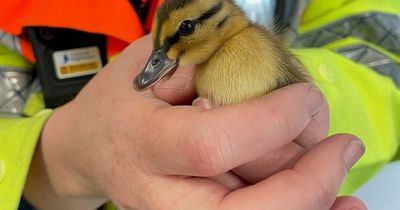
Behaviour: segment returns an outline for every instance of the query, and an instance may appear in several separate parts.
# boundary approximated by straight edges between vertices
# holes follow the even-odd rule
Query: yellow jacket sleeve
[[[400,68],[400,54],[398,42],[399,33],[395,30],[400,20],[400,1],[349,0],[327,1],[310,0],[302,18],[295,46],[300,47],[311,47],[320,49],[304,49],[296,52],[307,67],[316,83],[325,94],[330,107],[330,134],[345,132],[355,134],[363,140],[366,147],[366,153],[350,172],[341,190],[345,194],[353,192],[375,174],[387,163],[400,158],[400,83],[398,79],[398,72]]]
[[[51,110],[41,110],[39,113],[32,117],[26,118],[1,118],[0,121],[0,210],[15,210],[18,206],[32,157],[43,126],[46,121],[52,112]]]
[[[328,49],[304,49],[294,51],[304,63],[311,74],[315,83],[326,96],[330,109],[330,134],[341,133],[350,133],[362,138],[366,148],[366,153],[350,172],[341,190],[341,193],[348,194],[353,192],[372,177],[386,164],[395,158],[395,155],[398,151],[400,143],[400,123],[399,119],[400,95],[400,91],[389,77],[382,76],[373,70],[363,65],[354,62]]]
[[[18,113],[24,112],[23,116],[31,116],[22,118],[4,118],[0,117],[0,210],[13,210],[17,209],[23,189],[33,154],[43,126],[45,122],[53,111],[44,109],[43,98],[40,93],[35,93],[30,96],[27,104],[23,111],[18,109]],[[29,75],[32,70],[32,64],[19,55],[0,44],[0,67],[16,69]],[[0,86],[0,93],[4,93],[6,87]],[[4,76],[0,78],[4,80]],[[6,112],[8,110],[0,110]]]

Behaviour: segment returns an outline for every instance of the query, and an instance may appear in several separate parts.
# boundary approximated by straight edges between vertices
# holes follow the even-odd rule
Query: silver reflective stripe
[[[2,45],[19,54],[23,53],[22,52],[20,39],[17,37],[5,32],[0,29],[0,45]]]
[[[235,0],[236,4],[240,6],[244,11],[251,21],[252,21],[259,24],[265,26],[263,27],[271,28],[273,24],[275,7],[276,7],[276,0]]]
[[[335,49],[336,52],[356,62],[364,64],[373,69],[377,72],[384,75],[391,77],[394,83],[400,88],[400,66],[397,62],[386,55],[380,52],[369,46],[365,45],[356,45],[354,46],[349,46],[341,48]]]
[[[295,47],[319,47],[350,36],[357,37],[380,46],[391,52],[400,53],[400,17],[396,15],[380,13],[366,13],[361,15],[352,16],[323,27],[311,32],[303,34],[296,38],[292,45]]]
[[[292,11],[290,11],[290,21],[288,25],[286,27],[281,29],[284,33],[284,37],[286,42],[288,43],[292,43],[294,39],[298,36],[298,28],[300,24],[301,20],[301,17],[303,14],[308,5],[309,1],[310,0],[297,0],[292,2],[292,3],[296,5],[292,7]],[[275,26],[279,33],[280,27],[281,26]]]
[[[41,86],[38,78],[36,77],[31,84],[30,95],[33,94],[42,92]]]
[[[23,115],[23,110],[31,88],[30,87],[32,76],[30,72],[23,69],[13,68],[12,67],[0,66],[0,116],[15,117],[19,117]]]

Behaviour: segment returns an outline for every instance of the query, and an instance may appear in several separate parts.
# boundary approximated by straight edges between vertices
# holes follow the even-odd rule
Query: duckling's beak
[[[162,48],[153,52],[148,61],[145,67],[136,77],[134,81],[134,85],[135,89],[139,91],[143,91],[149,88],[163,78],[167,73],[176,69],[177,68],[177,64],[176,60],[169,59],[164,48]]]

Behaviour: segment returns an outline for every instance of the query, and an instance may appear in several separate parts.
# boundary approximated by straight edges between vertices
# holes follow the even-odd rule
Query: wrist
[[[82,154],[89,156],[79,146],[79,139],[75,137],[78,136],[72,128],[74,115],[72,111],[73,106],[71,103],[58,109],[50,117],[43,128],[41,136],[36,148],[32,161],[24,191],[24,197],[33,205],[43,210],[50,209],[94,209],[102,204],[107,200],[105,195],[101,191],[96,188],[95,177],[91,177],[89,172],[91,165],[87,162],[87,158],[83,158]]]

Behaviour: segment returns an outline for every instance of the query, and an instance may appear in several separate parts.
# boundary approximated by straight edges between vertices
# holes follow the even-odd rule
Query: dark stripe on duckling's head
[[[162,6],[158,9],[157,14],[157,30],[156,28],[157,33],[154,41],[154,45],[155,49],[159,49],[161,47],[160,44],[160,33],[162,25],[167,21],[169,17],[172,12],[182,8],[196,0],[165,0]]]
[[[154,43],[154,49],[159,49],[162,47],[168,51],[170,47],[178,42],[180,38],[179,32],[177,32],[173,35],[166,38],[163,43],[168,46],[161,46],[161,39],[160,35],[163,24],[165,24],[170,17],[171,13],[177,10],[181,9],[190,4],[196,0],[166,0],[164,4],[159,8],[157,15],[157,20],[156,24],[157,26]],[[221,1],[214,6],[199,16],[197,19],[193,20],[196,23],[200,24],[209,19],[215,15],[221,10],[223,6],[223,2]]]
[[[215,6],[209,10],[207,11],[202,15],[198,18],[197,18],[196,22],[201,23],[206,20],[210,18],[216,14],[222,9],[223,3],[222,1],[220,2]]]
[[[164,4],[159,8],[157,13],[157,17],[160,22],[157,24],[162,25],[167,20],[172,12],[180,9],[191,3],[196,0],[165,0]]]
[[[221,21],[217,24],[217,29],[219,29],[223,27],[229,18],[228,16],[226,17]]]
[[[180,37],[179,32],[177,32],[172,36],[167,38],[165,42],[164,41],[164,45],[163,47],[166,52],[168,52],[168,51],[171,47],[171,46],[175,44],[179,41]]]

